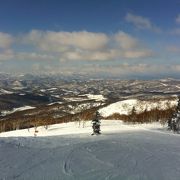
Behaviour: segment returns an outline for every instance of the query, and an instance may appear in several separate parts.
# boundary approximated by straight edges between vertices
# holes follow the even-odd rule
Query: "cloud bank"
[[[152,50],[144,46],[139,39],[133,36],[122,31],[110,35],[103,33],[99,33],[84,31],[70,32],[58,31],[60,32],[50,31],[33,30],[28,33],[23,34],[18,37],[13,37],[12,35],[0,32],[0,60],[16,59],[17,60],[48,60],[71,61],[79,60],[80,61],[102,61],[128,59],[144,58],[152,56],[153,54]],[[25,48],[22,46],[28,46],[31,51],[21,51]],[[13,48],[13,43],[22,48],[17,49],[19,50]]]
[[[125,20],[129,23],[133,24],[136,28],[140,29],[144,29],[159,33],[161,32],[161,29],[155,25],[147,18],[140,16],[129,13],[127,13],[125,17]]]
[[[107,74],[110,76],[119,76],[123,77],[127,76],[144,75],[153,75],[166,73],[179,73],[180,69],[179,65],[170,65],[164,64],[159,65],[151,63],[150,59],[156,55],[153,50],[149,48],[142,40],[128,33],[121,31],[111,34],[83,31],[75,31],[71,32],[59,31],[53,31],[31,30],[30,32],[18,35],[15,37],[10,34],[0,32],[0,61],[4,62],[8,61],[12,62],[12,66],[9,62],[5,68],[12,72],[15,71],[39,73],[52,73],[50,74],[62,73],[66,75],[72,75],[75,73],[101,75]],[[140,17],[134,17],[130,14],[127,15],[129,22],[133,20],[140,27],[152,30],[154,27],[151,22]],[[179,53],[179,48],[173,46],[168,48],[168,51]],[[20,66],[22,61],[24,69]]]

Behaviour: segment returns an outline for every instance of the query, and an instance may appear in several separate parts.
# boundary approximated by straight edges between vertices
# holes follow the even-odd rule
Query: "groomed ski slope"
[[[180,135],[167,131],[157,123],[156,124],[142,125],[125,125],[120,121],[108,120],[102,122],[102,135],[98,136],[92,136],[90,135],[92,131],[90,122],[86,123],[85,128],[79,127],[79,125],[74,123],[61,124],[50,126],[47,130],[42,127],[38,129],[37,137],[33,136],[34,129],[9,132],[0,134],[0,180],[85,180],[168,180],[179,180],[180,176]]]

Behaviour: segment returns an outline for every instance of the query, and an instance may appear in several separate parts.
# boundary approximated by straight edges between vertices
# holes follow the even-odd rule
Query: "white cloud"
[[[179,13],[175,20],[177,24],[180,24],[180,15]]]
[[[133,24],[136,28],[141,29],[145,29],[153,31],[158,33],[161,32],[161,29],[153,24],[149,19],[141,16],[136,15],[129,13],[128,12],[125,18],[126,21]]]
[[[28,42],[32,43],[40,48],[41,50],[46,51],[62,52],[68,50],[72,48],[77,48],[87,50],[96,50],[103,49],[108,43],[109,39],[107,35],[103,33],[94,33],[85,31],[73,32],[62,32],[44,31],[33,30],[24,38],[26,42]]]
[[[180,71],[180,65],[167,65],[147,64],[131,64],[125,63],[127,64],[123,64],[109,65],[107,66],[95,64],[83,65],[80,67],[63,67],[59,70],[64,74],[71,74],[76,73],[88,75],[94,76],[92,75],[99,75],[116,76],[125,77],[146,76],[166,75],[174,73],[179,73]]]
[[[135,48],[137,47],[139,43],[137,39],[126,33],[122,31],[121,31],[116,34],[114,36],[115,41],[116,41],[121,48],[126,49],[130,49]]]
[[[108,49],[110,50],[98,51],[90,51],[92,52],[86,51],[73,51],[65,52],[63,55],[63,59],[66,60],[86,60],[84,61],[89,60],[93,61],[100,60],[108,60],[117,59],[119,55],[119,52],[118,51],[113,49]]]
[[[72,60],[82,60],[86,61],[89,60],[93,61],[98,60],[110,60],[124,58],[139,58],[152,56],[152,52],[148,49],[143,46],[138,39],[133,37],[125,32],[121,31],[113,35],[108,35],[104,33],[94,33],[85,31],[73,32],[61,32],[45,31],[33,30],[28,34],[24,35],[23,39],[25,43],[28,43],[32,45],[36,48],[38,48],[41,53],[49,53],[53,54],[54,53],[58,56],[61,61]]]
[[[150,49],[144,48],[144,44],[143,46],[139,39],[135,38],[132,36],[124,32],[121,31],[114,35],[114,38],[117,44],[121,49],[120,57],[129,58],[137,58],[148,57],[153,55],[153,53]]]
[[[180,72],[180,65],[175,65],[171,66],[172,71],[176,72]]]
[[[166,48],[169,52],[176,53],[180,53],[180,47],[178,46],[169,46]]]
[[[1,32],[0,33],[0,48],[1,48],[5,49],[10,47],[13,42],[13,37],[9,34]]]
[[[0,61],[3,61],[11,59],[14,57],[14,53],[12,49],[11,50],[11,46],[14,41],[13,35],[12,37],[10,34],[6,33],[0,32]]]
[[[3,61],[12,59],[16,56],[14,56],[14,52],[10,49],[6,49],[1,52],[0,53],[0,61]]]
[[[180,28],[176,28],[172,30],[171,30],[170,34],[176,35],[180,35]]]
[[[20,41],[12,37],[10,34],[0,33],[0,40],[5,43],[0,44],[0,60],[9,60],[13,59],[18,60],[33,60],[40,61],[57,60],[64,61],[71,60],[92,61],[115,60],[141,58],[145,58],[153,55],[152,51],[144,46],[140,41],[140,40],[127,33],[120,31],[112,35],[108,35],[104,33],[96,33],[84,31],[74,32],[61,32],[45,31],[33,30],[29,33],[21,35]],[[15,39],[18,46],[23,42],[23,45],[29,45],[32,50],[28,52],[22,52],[19,47],[18,51],[14,51],[10,49],[11,44],[13,43],[13,39]]]
[[[24,52],[18,52],[20,53],[16,53],[15,58],[19,60],[45,60],[43,61],[48,60],[52,60],[56,59],[56,57],[52,55],[48,54],[44,54],[44,53],[42,54],[34,52],[30,53]]]
[[[151,50],[145,49],[141,49],[143,50],[133,50],[125,51],[124,53],[124,57],[127,58],[132,58],[130,59],[137,58],[141,58],[150,57],[154,55],[154,54]]]
[[[0,61],[11,60],[26,60],[41,61],[46,61],[58,59],[58,57],[48,54],[41,53],[31,52],[14,52],[14,51],[10,49],[6,49],[1,52],[0,53]]]

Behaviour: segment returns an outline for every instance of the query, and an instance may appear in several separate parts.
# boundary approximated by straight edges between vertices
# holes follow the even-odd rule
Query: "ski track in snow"
[[[99,136],[92,136],[86,133],[82,134],[66,135],[46,137],[5,137],[0,139],[0,180],[81,180],[179,180],[180,174],[180,135],[165,132],[157,130],[148,129],[144,128],[139,131],[130,130],[121,132],[105,132]]]

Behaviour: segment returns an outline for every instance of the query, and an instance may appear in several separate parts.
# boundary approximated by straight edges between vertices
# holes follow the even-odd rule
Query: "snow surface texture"
[[[103,134],[98,136],[92,136],[90,135],[92,131],[90,121],[85,126],[85,128],[79,127],[79,125],[74,123],[62,124],[50,126],[46,131],[43,127],[39,128],[37,137],[33,137],[33,129],[27,130],[14,131],[0,134],[0,179],[3,180],[73,180],[156,180],[179,180],[180,174],[180,136],[164,130],[158,123],[143,125],[126,125],[119,121],[112,121],[102,121],[101,129]]]
[[[103,108],[99,110],[100,114],[104,117],[107,117],[114,114],[115,113],[126,115],[130,114],[132,111],[133,107],[135,107],[136,112],[139,113],[140,113],[146,110],[149,111],[156,108],[160,110],[164,110],[170,107],[176,106],[177,104],[177,99],[169,101],[168,100],[152,101],[145,101],[134,99],[130,99],[128,100],[121,101],[108,105],[108,106]]]

